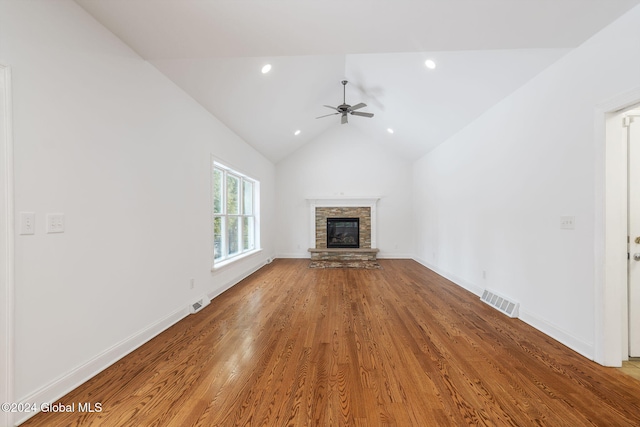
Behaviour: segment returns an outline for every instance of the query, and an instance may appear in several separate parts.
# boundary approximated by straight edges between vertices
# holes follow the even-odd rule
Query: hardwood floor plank
[[[380,260],[382,270],[307,269],[308,260],[283,259],[274,261],[223,294],[202,311],[181,321],[58,401],[62,403],[101,402],[102,413],[41,413],[26,422],[23,426],[365,426],[640,426],[640,381],[613,369],[601,367],[516,319],[506,317],[461,288],[411,260]]]

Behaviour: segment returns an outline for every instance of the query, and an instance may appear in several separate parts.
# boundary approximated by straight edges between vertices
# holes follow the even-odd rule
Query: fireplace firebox
[[[327,248],[359,248],[359,218],[327,218]]]

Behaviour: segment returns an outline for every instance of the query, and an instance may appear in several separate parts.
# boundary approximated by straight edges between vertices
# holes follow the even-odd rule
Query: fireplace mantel
[[[309,197],[305,199],[313,206],[330,207],[375,207],[380,197]]]
[[[377,203],[380,197],[337,197],[308,197],[306,199],[310,207],[310,248],[315,248],[316,242],[316,207],[369,207],[371,212],[371,248],[377,248],[377,227],[376,222],[377,216],[376,209]]]

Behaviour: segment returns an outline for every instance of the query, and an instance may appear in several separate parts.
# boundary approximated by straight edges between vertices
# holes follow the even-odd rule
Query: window
[[[259,182],[214,161],[213,168],[213,218],[214,240],[214,265],[252,251],[259,249],[257,228],[258,218],[258,193]]]

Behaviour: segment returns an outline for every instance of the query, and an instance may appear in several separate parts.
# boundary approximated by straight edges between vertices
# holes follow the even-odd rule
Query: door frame
[[[10,68],[0,64],[0,122],[4,124],[0,133],[0,279],[0,379],[0,403],[9,402],[14,402],[14,258],[14,223],[13,148],[11,86],[11,75]],[[12,426],[14,422],[13,413],[0,411],[0,425]]]
[[[595,324],[594,333],[594,361],[605,366],[619,367],[626,357],[624,343],[628,341],[628,326],[626,322],[628,310],[627,300],[627,159],[626,138],[623,138],[623,128],[620,119],[621,111],[640,103],[640,87],[619,95],[595,107],[595,200],[594,227],[595,274],[594,315]]]
[[[623,310],[625,330],[623,328],[623,349],[622,360],[625,361],[631,357],[631,324],[632,326],[631,317],[632,308],[631,299],[631,282],[630,271],[631,263],[635,263],[635,261],[631,261],[631,257],[635,251],[630,250],[633,243],[631,240],[635,235],[631,235],[631,218],[628,214],[627,219],[627,247],[628,257],[627,264],[626,303],[626,312]],[[624,131],[627,147],[627,173],[628,177],[627,182],[627,212],[630,213],[631,201],[631,196],[630,187],[631,183],[629,165],[633,164],[630,154],[631,152],[631,138],[632,134],[631,129],[634,122],[636,122],[636,132],[640,132],[640,103],[626,110],[622,113],[623,117],[628,118]],[[640,155],[636,152],[634,159]],[[636,343],[636,355],[638,349]],[[639,310],[636,306],[634,310]],[[636,329],[635,334],[639,333]]]

